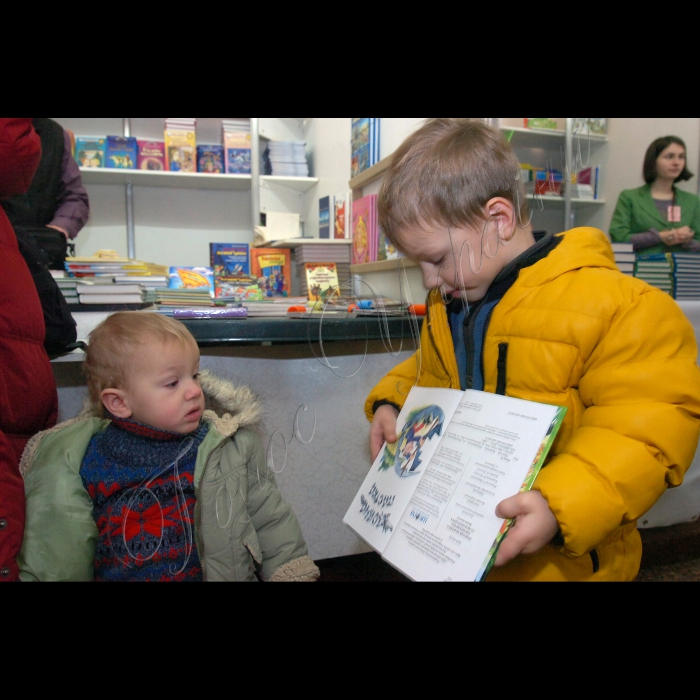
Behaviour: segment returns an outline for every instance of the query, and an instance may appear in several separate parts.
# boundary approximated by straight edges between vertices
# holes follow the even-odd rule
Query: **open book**
[[[393,566],[413,581],[478,581],[483,579],[491,568],[497,549],[512,522],[495,516],[495,507],[501,500],[531,487],[564,418],[566,408],[474,390],[413,387],[397,419],[397,443],[383,446],[342,521]]]

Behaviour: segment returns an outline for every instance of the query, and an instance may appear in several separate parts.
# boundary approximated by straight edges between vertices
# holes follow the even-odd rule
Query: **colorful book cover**
[[[377,261],[400,259],[403,256],[396,248],[386,236],[381,228],[379,228],[379,238],[377,256]]]
[[[334,239],[344,239],[351,238],[350,221],[350,212],[352,200],[352,193],[349,191],[334,195],[333,221]]]
[[[239,132],[231,131],[226,131],[223,135],[224,143],[225,163],[226,173],[233,174],[251,174],[251,133],[244,131]]]
[[[305,270],[309,300],[325,302],[330,296],[339,296],[340,293],[338,276],[336,263],[313,262],[305,263]]]
[[[370,241],[373,211],[372,202],[377,199],[377,195],[367,195],[354,201],[352,207],[352,264],[363,264],[371,261],[370,250],[371,241]]]
[[[557,118],[525,118],[525,125],[527,128],[550,129],[557,129]]]
[[[365,170],[370,166],[370,118],[351,118],[351,177],[355,177]]]
[[[262,291],[263,297],[290,296],[291,292],[291,250],[286,248],[250,248],[250,256],[251,274],[256,281]]]
[[[324,196],[319,199],[319,238],[324,239],[329,239],[331,231],[331,221],[330,200],[330,196]]]
[[[75,159],[80,167],[89,168],[100,168],[105,167],[105,160],[106,138],[94,137],[86,137],[76,136],[75,155]]]
[[[179,129],[166,129],[164,133],[164,139],[166,151],[166,158],[167,170],[175,172],[196,172],[196,133],[194,129],[189,130]]]
[[[168,288],[173,289],[206,289],[213,297],[214,293],[213,271],[210,267],[188,266],[169,266],[169,279]]]
[[[225,173],[224,160],[224,147],[216,144],[210,145],[201,144],[197,146],[197,172],[204,173]]]
[[[164,141],[157,141],[143,140],[139,139],[137,142],[138,151],[137,160],[137,169],[141,170],[158,171],[162,171],[166,170],[165,144]]]
[[[114,136],[106,136],[105,161],[105,167],[119,169],[135,169],[138,156],[138,146],[136,138],[132,137]]]
[[[250,297],[243,289],[253,285],[257,287],[257,280],[250,273],[250,246],[246,243],[210,243],[210,265],[213,271],[215,297]]]

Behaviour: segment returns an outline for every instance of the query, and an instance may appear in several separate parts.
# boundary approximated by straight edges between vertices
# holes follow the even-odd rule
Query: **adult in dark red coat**
[[[19,472],[19,461],[26,442],[36,432],[52,427],[56,421],[58,403],[56,385],[49,359],[43,346],[45,331],[43,313],[38,294],[29,270],[20,252],[12,226],[0,206],[0,259],[3,265],[0,280],[0,582],[19,580],[16,559],[22,543],[25,515],[24,485]],[[0,199],[25,192],[29,187],[41,156],[41,142],[33,127],[31,118],[0,118]]]

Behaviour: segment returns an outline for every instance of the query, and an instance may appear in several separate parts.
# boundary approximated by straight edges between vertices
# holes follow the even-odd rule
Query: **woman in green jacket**
[[[676,183],[689,180],[694,175],[687,169],[685,143],[677,136],[666,136],[655,139],[648,148],[644,160],[643,173],[646,184],[638,188],[625,190],[620,193],[610,226],[610,236],[613,242],[632,242],[636,253],[649,254],[672,252],[700,252],[700,200],[696,195],[677,189]]]

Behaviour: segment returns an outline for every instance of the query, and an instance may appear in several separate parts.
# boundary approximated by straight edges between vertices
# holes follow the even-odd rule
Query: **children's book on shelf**
[[[309,301],[324,301],[332,296],[336,296],[340,295],[338,274],[337,270],[336,263],[313,262],[309,262],[304,264],[308,294]]]
[[[377,253],[377,261],[400,259],[403,256],[393,244],[386,236],[382,228],[378,226],[379,233]]]
[[[319,238],[323,239],[327,239],[331,238],[331,196],[324,196],[319,199]]]
[[[255,279],[262,292],[263,298],[279,296],[288,297],[291,293],[291,248],[250,248],[250,254],[251,276]]]
[[[112,136],[106,136],[105,161],[105,167],[119,169],[135,169],[138,158],[138,146],[136,137]]]
[[[351,190],[333,195],[333,211],[332,215],[333,223],[333,231],[332,238],[337,239],[347,239],[351,238],[351,228],[350,224],[351,220],[352,194]]]
[[[343,519],[345,524],[395,568],[413,581],[480,581],[490,572],[497,549],[512,522],[496,517],[495,506],[505,498],[530,489],[563,421],[567,408],[474,390],[412,387],[397,420],[397,442],[384,444]]]
[[[237,130],[239,131],[223,131],[223,138],[224,142],[223,145],[225,157],[225,172],[231,174],[251,174],[251,135],[249,131]]]
[[[352,264],[364,264],[376,260],[376,204],[378,196],[374,193],[355,200],[352,206]],[[374,256],[372,254],[373,241],[375,243]]]
[[[225,173],[224,156],[224,150],[223,146],[216,144],[207,145],[205,144],[197,144],[197,172],[202,173]]]
[[[212,297],[214,293],[213,271],[211,267],[199,266],[169,266],[169,279],[168,288],[173,289],[184,289],[207,290]]]
[[[165,145],[164,141],[137,139],[138,150],[137,163],[137,169],[141,170],[158,171],[166,171]]]
[[[535,170],[534,177],[535,186],[534,190],[535,194],[547,196],[562,196],[563,172],[556,170]]]
[[[106,137],[77,136],[75,147],[75,159],[80,167],[89,168],[101,168],[105,166]]]
[[[250,273],[250,246],[246,243],[210,243],[210,264],[213,271],[215,298],[243,297],[247,298],[253,290],[244,291],[244,289],[254,285],[257,289],[257,281]]]
[[[165,144],[167,169],[174,172],[196,172],[196,128],[193,123],[189,126],[180,125],[174,120],[166,121],[166,128],[164,132],[164,140]],[[169,128],[168,124],[175,125]]]
[[[558,129],[558,122],[557,118],[524,118],[524,125],[526,128],[549,129]]]
[[[603,135],[607,134],[607,118],[573,118],[573,127],[574,133],[578,136],[583,136],[587,134]]]
[[[351,177],[354,177],[379,162],[380,148],[380,118],[351,118]]]

